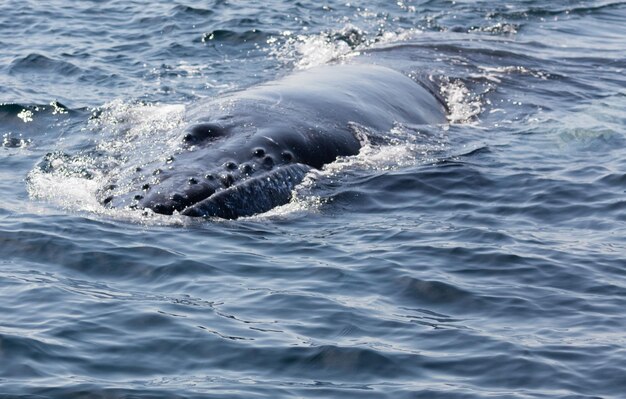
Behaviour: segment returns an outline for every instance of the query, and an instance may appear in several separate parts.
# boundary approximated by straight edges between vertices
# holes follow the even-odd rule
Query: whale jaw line
[[[142,208],[148,208],[156,213],[170,215],[176,211],[185,216],[196,217],[216,217],[226,219],[235,219],[266,212],[275,207],[286,204],[291,200],[293,189],[303,180],[305,175],[313,168],[303,164],[295,163],[276,167],[267,172],[257,174],[236,182],[227,188],[215,190],[210,187],[203,188],[204,195],[200,195],[201,190],[197,190],[191,195],[183,194],[160,199],[153,199],[141,205]]]

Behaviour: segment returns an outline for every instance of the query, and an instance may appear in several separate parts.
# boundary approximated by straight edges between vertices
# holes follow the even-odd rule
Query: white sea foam
[[[177,151],[180,145],[181,126],[185,110],[184,105],[170,105],[131,103],[117,100],[106,104],[96,111],[84,130],[92,134],[94,144],[91,149],[69,155],[62,150],[47,155],[40,165],[31,171],[27,178],[27,188],[31,198],[45,201],[75,212],[86,212],[115,218],[128,219],[139,222],[145,222],[156,217],[149,211],[135,211],[127,209],[111,209],[102,205],[97,193],[109,183],[112,177],[119,181],[128,181],[128,187],[119,187],[117,193],[131,189],[132,175],[147,162],[169,155]],[[179,224],[180,220],[169,217],[167,223]],[[159,223],[161,218],[157,216],[155,221]]]
[[[359,55],[364,50],[376,45],[382,45],[407,40],[422,32],[416,29],[407,29],[396,32],[384,32],[371,37],[365,32],[352,25],[346,24],[343,28],[327,32],[323,32],[316,34],[300,34],[296,35],[289,31],[282,33],[280,37],[274,37],[267,40],[269,54],[284,64],[293,66],[293,68],[301,70],[327,64],[334,61],[343,61]]]
[[[452,80],[447,80],[440,86],[440,90],[449,108],[448,119],[450,123],[457,124],[471,123],[483,110],[483,105],[480,96],[471,92],[461,80],[456,79]]]
[[[130,154],[133,156],[146,154],[146,150],[154,149],[162,150],[163,145],[171,149],[178,145],[177,137],[171,133],[184,123],[185,105],[128,103],[116,100],[101,107],[99,116],[91,120],[89,128],[98,135],[98,149],[112,156],[122,156]],[[138,155],[136,150],[141,150]]]
[[[269,54],[284,64],[293,64],[295,69],[306,69],[326,64],[331,61],[355,55],[352,48],[345,41],[333,41],[327,34],[309,35],[304,34],[298,35],[294,35],[290,32],[283,32],[281,40],[277,38],[271,38],[268,40],[269,50]]]
[[[407,167],[435,162],[445,156],[448,145],[445,126],[432,127],[396,125],[389,132],[382,134],[372,132],[357,124],[352,124],[353,128],[362,145],[359,153],[353,156],[340,157],[333,162],[326,165],[320,170],[313,170],[307,174],[303,180],[293,191],[291,201],[287,204],[275,208],[261,215],[257,215],[252,218],[295,216],[301,213],[309,213],[318,211],[329,199],[320,194],[320,187],[331,185],[338,180],[344,179],[349,174],[384,172],[396,170]]]

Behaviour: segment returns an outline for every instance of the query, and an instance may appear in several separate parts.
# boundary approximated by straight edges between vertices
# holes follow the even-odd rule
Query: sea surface
[[[557,1],[284,1],[65,1],[3,0],[0,7],[0,398],[626,398],[626,2],[609,0]],[[103,207],[96,196],[107,175],[140,166],[146,154],[157,157],[171,149],[188,106],[320,65],[355,62],[389,66],[437,89],[449,108],[448,123],[419,129],[395,125],[383,143],[365,142],[359,155],[338,159],[294,190],[292,202],[264,214],[232,221],[171,216]]]

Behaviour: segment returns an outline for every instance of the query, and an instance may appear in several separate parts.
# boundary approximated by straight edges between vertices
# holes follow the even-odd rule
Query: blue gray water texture
[[[0,8],[0,398],[626,398],[626,2],[606,0],[558,1],[262,1],[4,1]],[[263,215],[226,222],[103,208],[96,196],[109,175],[129,176],[147,160],[167,156],[176,145],[186,106],[320,65],[354,62],[392,67],[438,91],[449,107],[448,123],[442,126],[397,126],[389,132],[364,132],[362,153],[339,160],[304,180],[290,203]]]

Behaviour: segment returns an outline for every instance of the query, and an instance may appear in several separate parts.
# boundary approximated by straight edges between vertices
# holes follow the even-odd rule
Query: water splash
[[[306,175],[301,183],[294,188],[291,201],[287,204],[273,209],[261,215],[256,215],[255,218],[294,216],[304,213],[317,212],[328,200],[334,194],[333,190],[324,190],[325,187],[333,186],[338,182],[360,175],[371,175],[375,173],[383,173],[413,166],[434,163],[447,156],[448,144],[448,139],[446,134],[447,126],[418,126],[397,124],[387,132],[374,132],[354,122],[351,127],[361,142],[361,148],[358,154],[353,156],[340,157],[335,161],[324,166],[323,170],[312,170]]]
[[[483,110],[483,104],[480,96],[470,91],[463,81],[456,79],[444,79],[443,83],[440,87],[440,91],[445,100],[449,110],[448,119],[452,124],[463,124],[472,122]]]
[[[269,55],[285,65],[289,65],[298,70],[307,69],[337,61],[341,62],[359,55],[365,50],[373,47],[407,40],[422,32],[417,29],[403,29],[393,32],[389,32],[382,30],[373,35],[350,24],[346,24],[343,28],[312,34],[307,33],[295,34],[290,31],[283,31],[280,36],[274,36],[267,40]]]
[[[182,130],[178,128],[182,125],[185,108],[183,105],[170,105],[133,103],[117,100],[106,104],[94,111],[84,130],[91,133],[93,144],[88,148],[70,155],[62,149],[47,154],[44,158],[27,176],[27,189],[31,198],[52,203],[65,209],[141,221],[150,216],[148,212],[142,212],[127,210],[113,210],[103,207],[98,193],[113,180],[127,183],[118,185],[117,192],[129,191],[133,186],[133,179],[143,165],[165,154],[172,154],[180,148]]]

